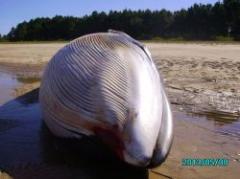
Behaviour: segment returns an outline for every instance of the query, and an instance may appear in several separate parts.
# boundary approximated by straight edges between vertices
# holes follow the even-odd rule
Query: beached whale
[[[147,48],[141,43],[135,40],[125,33],[111,30],[106,33],[96,33],[83,36],[74,40],[58,51],[52,58],[45,69],[40,88],[39,98],[44,120],[51,132],[56,136],[68,138],[81,138],[82,135],[95,136],[99,138],[114,151],[116,155],[126,162],[136,166],[147,167],[154,167],[162,163],[168,154],[171,146],[173,133],[172,115],[168,99],[165,93],[164,86],[156,67]]]

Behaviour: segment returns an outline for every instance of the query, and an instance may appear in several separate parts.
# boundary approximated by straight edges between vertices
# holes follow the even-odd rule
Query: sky
[[[31,19],[39,17],[52,17],[56,15],[61,15],[65,16],[67,15],[79,17],[89,14],[94,10],[101,11],[109,12],[111,10],[119,10],[128,9],[135,10],[142,9],[159,10],[163,8],[167,9],[172,11],[190,7],[193,3],[200,3],[205,4],[210,3],[212,4],[220,0],[0,0],[0,34],[7,34],[11,28],[24,21],[28,21]]]

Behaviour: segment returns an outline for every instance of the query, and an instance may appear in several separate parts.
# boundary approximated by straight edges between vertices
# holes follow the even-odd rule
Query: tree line
[[[164,9],[155,11],[145,10],[131,11],[133,10],[111,11],[109,13],[93,11],[91,15],[87,15],[82,17],[62,16],[56,16],[52,18],[39,18],[33,19],[27,22],[25,21],[12,28],[8,34],[0,38],[10,41],[31,41],[60,40],[70,40],[85,34],[96,32],[106,31],[109,29],[114,29],[123,31],[140,40],[155,39],[170,39],[168,38],[191,40],[212,40],[225,39],[240,40],[240,0],[225,0],[214,3],[216,4],[195,4],[188,8],[172,12]]]

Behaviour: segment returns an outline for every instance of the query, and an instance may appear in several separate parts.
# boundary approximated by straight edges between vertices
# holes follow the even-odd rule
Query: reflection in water
[[[196,114],[197,114],[201,116],[206,116],[206,119],[218,122],[217,124],[222,125],[226,124],[230,124],[239,120],[240,116],[240,114],[238,113],[233,113],[221,111],[215,110],[211,110],[213,111],[203,111],[195,113]]]
[[[12,95],[13,91],[13,89],[14,89],[20,84],[13,75],[12,75],[5,73],[0,72],[0,104],[1,104],[9,100],[9,99],[13,99]]]
[[[31,83],[29,84],[33,83],[38,82],[42,79],[38,76],[34,77],[35,76],[29,76],[31,77],[27,76],[17,76],[17,80],[22,83],[27,84]]]
[[[31,91],[32,92],[27,93],[24,95],[16,98],[15,100],[18,102],[19,102],[24,105],[30,105],[34,103],[38,103],[39,92],[39,88],[37,88]]]
[[[240,118],[238,113],[232,113],[214,110],[208,111],[194,111],[188,110],[191,112],[184,113],[177,110],[174,113],[175,119],[179,118],[184,120],[190,122],[207,129],[212,130],[217,133],[230,136],[235,137],[239,140],[240,140]]]
[[[21,85],[28,84],[33,84],[40,81],[41,80],[38,74],[32,75],[34,74],[28,75],[24,74],[20,75],[18,75],[10,73],[5,73],[0,71],[0,104],[2,104],[6,102],[10,99],[13,99],[14,95],[14,90],[21,86]],[[28,98],[28,99],[32,100],[29,98]]]
[[[195,113],[194,114],[206,119],[209,121],[215,122],[214,123],[214,125],[217,126],[216,132],[221,133],[219,134],[227,135],[238,138],[240,141],[240,114],[238,113],[233,113],[221,111],[215,110],[211,110],[213,111],[203,111]]]
[[[95,138],[88,138],[86,137],[80,140],[74,139],[61,139],[53,136],[42,122],[41,117],[41,113],[38,101],[38,89],[37,89],[5,104],[0,107],[0,168],[15,178],[41,178],[138,178],[148,178],[148,173],[146,169],[136,168],[128,165],[119,160],[112,154],[110,150],[103,145]]]

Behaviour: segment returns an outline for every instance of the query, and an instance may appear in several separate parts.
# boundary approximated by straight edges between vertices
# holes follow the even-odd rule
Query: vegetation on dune
[[[145,40],[170,39],[193,40],[219,40],[223,41],[240,40],[240,0],[223,0],[223,2],[218,2],[213,5],[209,4],[205,5],[201,4],[195,4],[189,8],[173,12],[163,9],[159,11],[142,10],[134,11],[129,10],[117,11],[111,11],[108,13],[95,11],[90,15],[79,18],[77,17],[65,16],[56,16],[52,18],[37,18],[25,23],[25,21],[19,24],[6,35],[1,38],[2,40],[19,41],[28,41],[63,40],[70,40],[85,34],[94,32],[105,31],[109,29],[115,29],[124,31],[135,38]]]

